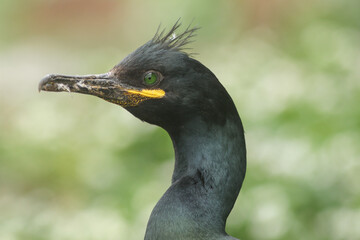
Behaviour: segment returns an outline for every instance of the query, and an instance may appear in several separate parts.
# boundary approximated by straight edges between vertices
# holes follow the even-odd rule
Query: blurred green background
[[[0,5],[0,240],[88,240],[142,239],[150,212],[170,183],[174,160],[172,144],[165,131],[141,122],[120,107],[90,96],[62,93],[37,93],[37,83],[47,73],[82,74],[106,72],[132,51],[152,37],[160,23],[169,29],[180,16],[185,26],[191,22],[201,27],[192,51],[199,54],[194,56],[214,72],[233,97],[245,125],[248,154],[248,171],[242,190],[227,225],[227,233],[245,240],[287,239],[322,240],[360,239],[360,11],[360,0],[286,0],[200,1],[61,0],[1,0]]]

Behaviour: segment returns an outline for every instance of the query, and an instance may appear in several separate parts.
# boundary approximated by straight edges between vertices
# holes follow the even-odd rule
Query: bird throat
[[[222,125],[208,123],[201,119],[194,119],[176,130],[169,132],[175,149],[175,167],[172,180],[172,184],[154,208],[148,224],[145,239],[211,239],[215,236],[219,237],[226,236],[225,227],[226,220],[236,200],[244,178],[246,169],[246,152],[243,128],[240,119],[236,113],[236,116],[228,119]]]

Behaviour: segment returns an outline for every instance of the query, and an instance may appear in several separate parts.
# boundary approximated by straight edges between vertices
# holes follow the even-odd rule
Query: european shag
[[[208,68],[185,52],[185,47],[192,39],[198,28],[190,27],[177,36],[175,32],[181,25],[178,20],[168,33],[158,30],[153,38],[130,54],[117,65],[107,73],[103,74],[79,76],[49,75],[42,79],[39,85],[39,90],[59,92],[65,91],[93,95],[112,103],[118,104],[143,121],[160,126],[167,131],[172,140],[175,152],[175,164],[171,185],[158,202],[152,212],[147,225],[145,240],[210,239],[237,239],[228,235],[225,231],[226,220],[235,203],[245,176],[246,166],[246,151],[243,126],[232,99],[213,73]]]

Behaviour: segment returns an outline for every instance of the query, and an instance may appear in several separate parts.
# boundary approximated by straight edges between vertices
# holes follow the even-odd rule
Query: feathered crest
[[[192,37],[196,36],[196,31],[200,28],[198,27],[191,27],[192,23],[181,33],[176,35],[176,31],[181,25],[180,19],[179,18],[167,34],[165,31],[166,29],[159,30],[161,29],[161,25],[159,25],[159,26],[156,33],[152,39],[151,42],[154,44],[158,44],[163,48],[168,49],[172,49],[183,52],[192,48],[183,47],[194,41]]]

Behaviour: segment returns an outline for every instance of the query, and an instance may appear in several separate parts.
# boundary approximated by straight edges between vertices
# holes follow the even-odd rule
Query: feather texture
[[[150,42],[153,44],[160,45],[161,48],[168,50],[174,50],[184,52],[190,49],[185,46],[194,41],[193,39],[196,35],[197,30],[201,29],[198,27],[194,27],[190,23],[185,30],[179,34],[176,34],[176,30],[178,30],[181,25],[180,19],[179,18],[176,22],[168,32],[167,33],[165,28],[161,30],[161,25],[159,25],[159,26],[156,33]]]

